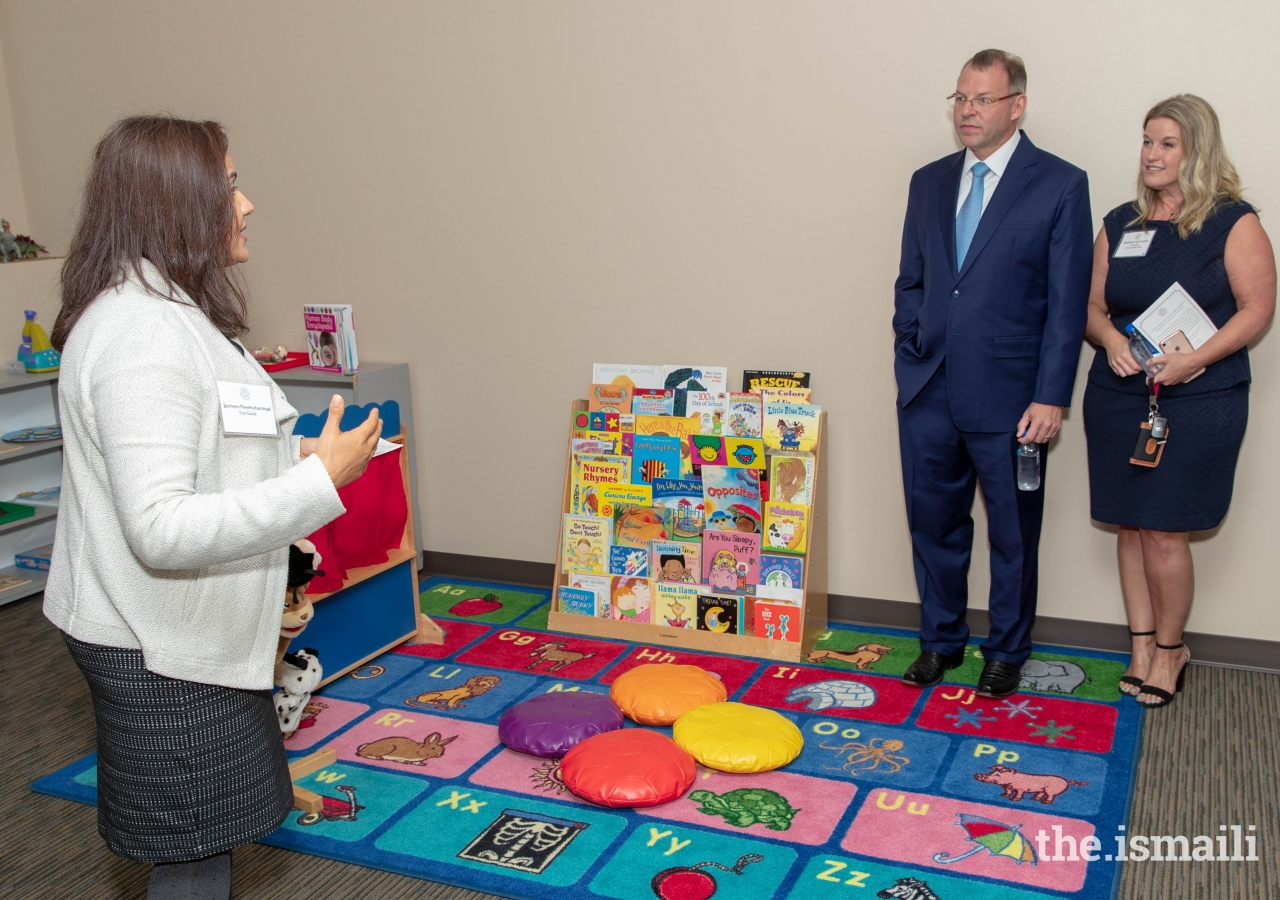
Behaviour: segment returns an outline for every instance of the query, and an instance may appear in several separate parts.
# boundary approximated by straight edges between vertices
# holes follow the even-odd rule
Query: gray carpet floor
[[[1119,896],[1125,900],[1232,900],[1280,898],[1280,676],[1198,666],[1188,674],[1186,690],[1169,709],[1148,713],[1129,833],[1148,835],[1217,835],[1219,825],[1257,825],[1259,862],[1131,862],[1125,866]],[[29,792],[28,783],[94,750],[94,722],[87,689],[54,628],[41,616],[39,595],[0,608],[0,631],[7,641],[0,659],[0,763],[0,896],[7,898],[91,898],[130,900],[145,897],[149,867],[112,856],[97,835],[94,808]],[[485,900],[487,895],[253,844],[234,851],[234,896],[239,900],[278,898],[425,898],[429,900]]]

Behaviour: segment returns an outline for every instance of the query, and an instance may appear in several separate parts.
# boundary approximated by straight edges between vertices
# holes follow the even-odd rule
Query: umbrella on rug
[[[992,855],[1010,857],[1019,865],[1024,862],[1037,863],[1037,857],[1031,844],[1020,832],[1021,825],[1011,826],[979,816],[957,812],[959,826],[967,832],[967,840],[977,845],[967,852],[954,856],[941,852],[933,855],[933,861],[940,863],[953,863],[967,858],[986,848]]]

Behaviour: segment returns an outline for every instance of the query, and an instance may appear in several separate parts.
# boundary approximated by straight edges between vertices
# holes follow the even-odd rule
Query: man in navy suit
[[[1026,72],[1021,59],[1000,50],[977,53],[962,69],[953,98],[955,129],[966,149],[918,169],[910,184],[893,321],[903,477],[917,583],[922,602],[921,653],[902,678],[908,684],[924,688],[941,682],[945,671],[961,665],[967,640],[967,581],[974,527],[970,513],[979,481],[988,512],[991,552],[990,633],[981,646],[985,663],[977,688],[981,696],[1004,697],[1017,690],[1021,665],[1029,655],[1037,594],[1038,547],[1043,509],[1043,451],[1041,488],[1019,492],[1015,480],[1016,450],[1020,444],[1044,445],[1057,434],[1071,397],[1083,335],[1091,275],[1092,225],[1086,173],[1037,147],[1016,127],[1026,107]]]

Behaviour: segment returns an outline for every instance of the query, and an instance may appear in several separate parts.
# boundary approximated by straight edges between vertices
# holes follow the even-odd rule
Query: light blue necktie
[[[955,225],[956,237],[957,271],[961,269],[981,217],[985,185],[985,176],[991,168],[983,162],[979,161],[972,168],[972,183],[970,191],[956,217]]]

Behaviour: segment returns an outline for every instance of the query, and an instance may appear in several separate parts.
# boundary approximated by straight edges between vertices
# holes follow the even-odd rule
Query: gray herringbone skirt
[[[111,850],[121,856],[147,862],[172,862],[199,859],[269,835],[282,823],[292,807],[292,789],[281,734],[269,691],[249,691],[173,679],[147,671],[141,651],[88,644],[63,634],[72,656],[88,683],[96,716],[99,831]]]

